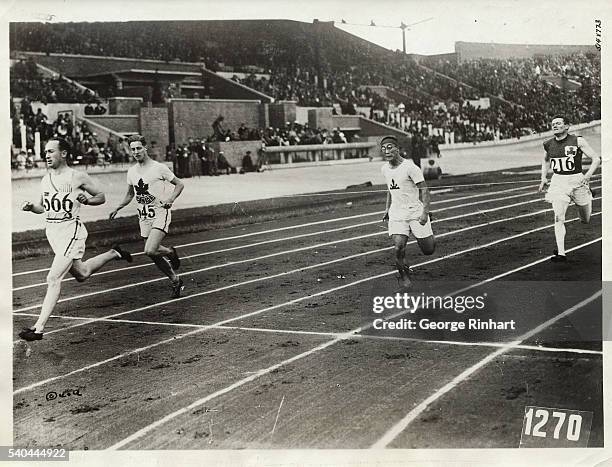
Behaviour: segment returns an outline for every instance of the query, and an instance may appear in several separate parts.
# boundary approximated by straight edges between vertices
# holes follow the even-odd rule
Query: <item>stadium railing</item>
[[[378,155],[378,146],[376,142],[359,142],[357,143],[335,144],[301,145],[287,146],[267,146],[263,152],[269,164],[291,164],[303,162],[312,162],[339,161],[348,159],[367,158],[372,158]]]

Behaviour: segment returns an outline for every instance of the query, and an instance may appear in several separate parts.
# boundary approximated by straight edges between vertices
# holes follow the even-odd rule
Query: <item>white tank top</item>
[[[68,168],[60,173],[54,172],[49,172],[41,179],[41,189],[42,201],[46,216],[47,223],[53,224],[75,222],[79,220],[79,214],[81,203],[76,200],[77,196],[85,191],[74,184],[75,169]]]

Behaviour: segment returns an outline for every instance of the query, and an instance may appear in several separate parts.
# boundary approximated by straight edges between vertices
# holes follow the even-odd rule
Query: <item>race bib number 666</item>
[[[526,406],[521,437],[520,447],[532,447],[536,448],[549,447],[553,448],[560,447],[587,447],[590,434],[593,412]]]

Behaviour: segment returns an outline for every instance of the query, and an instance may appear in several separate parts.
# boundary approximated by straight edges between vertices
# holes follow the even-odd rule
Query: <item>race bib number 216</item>
[[[551,158],[551,166],[554,172],[570,172],[574,170],[576,166],[574,160],[571,158]]]

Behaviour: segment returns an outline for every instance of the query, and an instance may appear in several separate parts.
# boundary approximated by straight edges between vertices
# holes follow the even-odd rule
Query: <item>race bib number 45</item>
[[[154,218],[155,216],[155,210],[153,206],[147,205],[143,205],[142,208],[143,209],[137,208],[139,216],[141,219]]]
[[[526,406],[521,437],[520,447],[546,448],[544,447],[557,448],[568,447],[572,448],[587,447],[589,439],[593,412]]]

